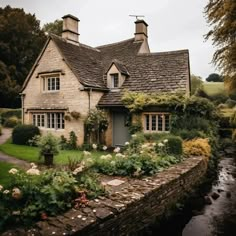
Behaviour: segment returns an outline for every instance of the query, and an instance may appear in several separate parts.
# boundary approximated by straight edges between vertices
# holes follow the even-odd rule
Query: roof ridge
[[[91,46],[81,43],[77,44],[79,45],[72,44],[79,47],[80,46],[84,47],[85,48],[91,49],[95,51],[100,52],[100,50]],[[53,37],[58,39],[66,43],[69,43],[66,39],[62,38],[62,37],[52,33],[50,33],[49,37],[53,38]]]
[[[138,56],[143,56],[141,55],[148,56],[159,55],[174,54],[189,53],[189,50],[187,49],[179,49],[181,50],[166,51],[162,52],[158,52],[144,53],[139,53]]]
[[[90,46],[85,44],[79,43],[79,46],[85,47],[86,48],[91,49],[97,52],[102,52],[100,50],[95,47]]]
[[[95,47],[99,49],[100,48],[108,47],[111,46],[116,45],[130,41],[134,40],[134,36],[133,38],[128,39],[113,43],[103,45]]]

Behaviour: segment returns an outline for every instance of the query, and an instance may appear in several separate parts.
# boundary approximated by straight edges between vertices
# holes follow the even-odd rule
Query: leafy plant
[[[53,161],[54,155],[60,154],[59,153],[59,142],[58,138],[54,136],[50,133],[47,134],[47,135],[40,137],[37,143],[38,146],[40,150],[39,151],[39,155],[40,159],[43,155],[44,157],[44,164],[49,166],[52,165],[53,165]]]
[[[76,120],[78,120],[81,116],[80,112],[74,111],[73,111],[70,113],[72,117]]]
[[[97,109],[92,109],[89,114],[85,121],[86,133],[91,137],[93,134],[95,137],[95,143],[100,144],[100,135],[106,130],[108,126],[108,122],[107,115],[103,110]]]
[[[74,131],[71,131],[69,135],[69,139],[67,144],[68,148],[68,149],[72,149],[73,150],[77,149],[77,137]]]
[[[210,147],[208,139],[203,139],[199,138],[197,139],[185,141],[183,142],[183,146],[184,154],[187,156],[192,156],[190,155],[197,156],[204,156],[209,158],[211,154],[211,145]]]
[[[16,126],[22,122],[15,116],[12,116],[10,117],[9,118],[5,120],[4,125],[6,127],[12,128]]]
[[[13,129],[12,136],[12,141],[14,144],[25,145],[30,144],[27,142],[35,136],[38,135],[40,135],[40,131],[39,128],[33,125],[18,125]]]

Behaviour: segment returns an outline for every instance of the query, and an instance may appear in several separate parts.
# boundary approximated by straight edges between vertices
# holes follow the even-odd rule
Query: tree
[[[192,74],[191,77],[191,93],[192,95],[196,93],[197,90],[202,88],[202,86],[203,82],[201,77],[200,76],[196,76]]]
[[[19,91],[33,64],[42,48],[44,43],[45,43],[46,37],[44,33],[40,28],[40,24],[34,15],[26,14],[23,9],[13,8],[7,6],[4,8],[0,8],[0,82],[1,80],[0,87],[0,107],[20,107],[20,102]]]
[[[209,75],[206,79],[207,82],[223,82],[223,77],[216,73],[213,73]]]
[[[61,20],[55,20],[54,22],[48,23],[45,24],[42,29],[43,29],[44,32],[56,34],[56,35],[60,36],[62,35],[63,25],[63,21]]]
[[[214,54],[213,59],[214,64],[222,71],[224,75],[228,77],[228,82],[229,80],[231,84],[235,89],[236,83],[235,84],[236,78],[236,0],[209,0],[209,1],[205,8],[205,12],[208,22],[213,28],[206,34],[205,38],[207,39],[211,38],[213,40],[213,44],[217,48]]]

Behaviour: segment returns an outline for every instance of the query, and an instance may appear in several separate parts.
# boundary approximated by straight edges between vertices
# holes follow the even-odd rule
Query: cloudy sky
[[[152,52],[166,51],[182,49],[189,49],[190,53],[191,73],[205,78],[211,73],[217,72],[211,63],[212,55],[214,51],[211,41],[205,41],[203,36],[208,32],[209,28],[203,15],[204,7],[209,0],[121,0],[117,1],[107,0],[0,0],[0,7],[4,7],[7,5],[14,7],[24,8],[25,12],[34,13],[41,23],[41,25],[59,19],[64,15],[69,14],[76,16],[80,19],[79,34],[80,32],[80,41],[85,44],[92,46],[96,46],[119,41],[133,37],[134,31],[134,22],[136,20],[128,15],[145,15],[144,19],[149,25],[148,30],[149,42],[150,48]]]

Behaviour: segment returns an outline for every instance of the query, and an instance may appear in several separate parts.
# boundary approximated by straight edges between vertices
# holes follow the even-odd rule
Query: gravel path
[[[30,164],[27,162],[5,154],[1,152],[0,153],[0,162],[5,162],[11,163],[24,169],[28,169],[30,168]],[[3,128],[2,131],[2,135],[0,137],[0,144],[2,144],[7,141],[6,140],[10,138],[12,130],[12,129]],[[1,166],[1,163],[0,164]]]

